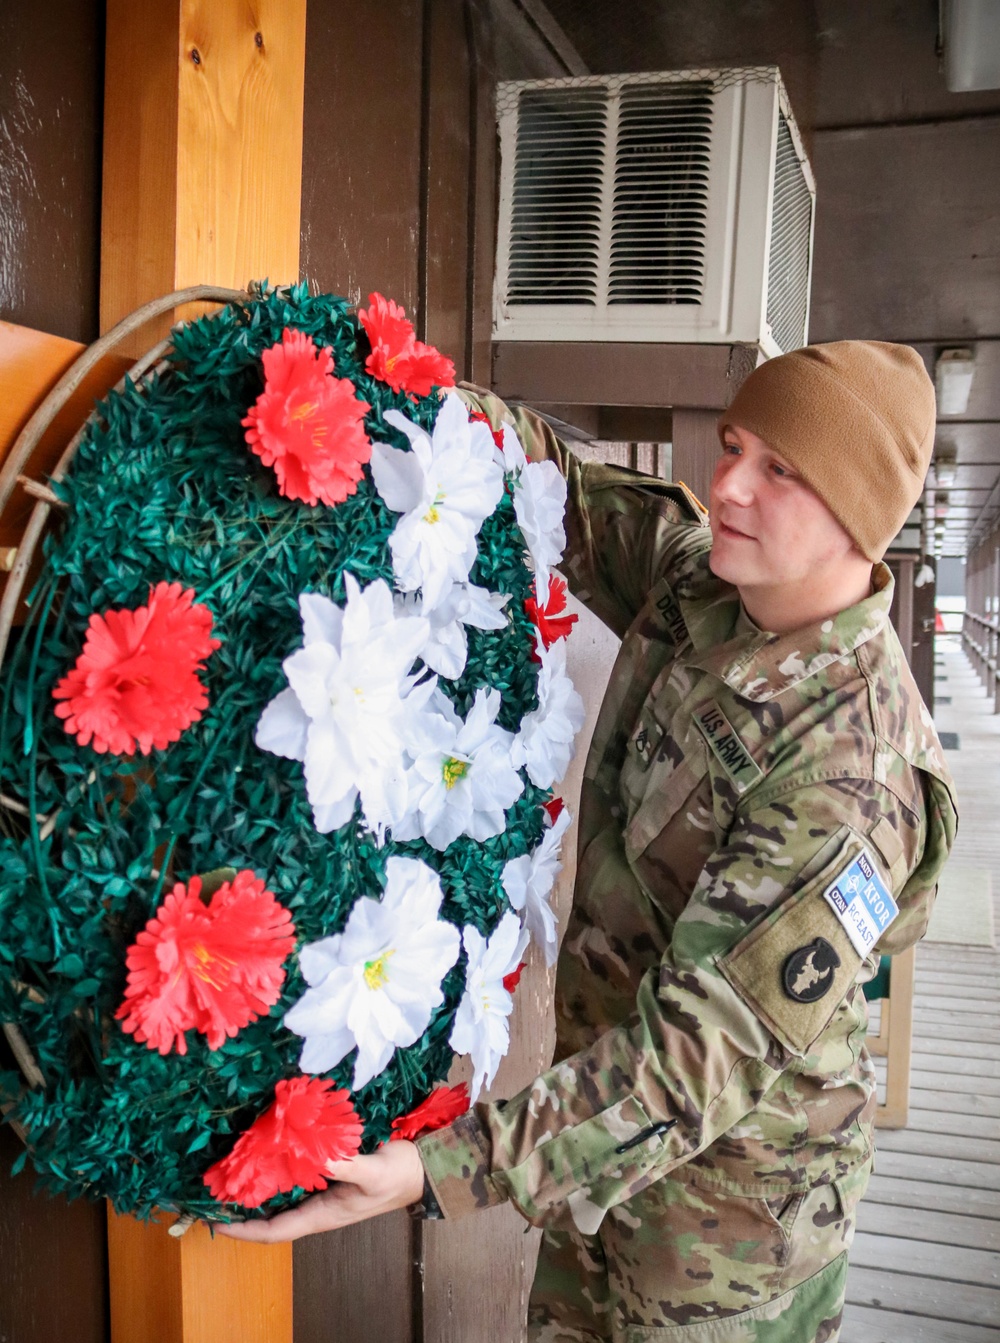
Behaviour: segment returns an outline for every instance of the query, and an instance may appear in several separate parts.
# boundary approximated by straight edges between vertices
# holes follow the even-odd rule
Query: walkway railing
[[[994,702],[994,712],[1000,713],[1000,619],[986,617],[966,610],[963,617],[962,640],[974,670],[983,682],[988,693],[992,693]]]

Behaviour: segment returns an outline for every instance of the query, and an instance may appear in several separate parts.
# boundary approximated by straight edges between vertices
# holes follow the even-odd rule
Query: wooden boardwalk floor
[[[860,1208],[850,1268],[842,1343],[1000,1343],[1000,952],[994,949],[924,941],[917,950],[910,1121],[906,1130],[878,1132],[876,1172]],[[961,826],[952,861],[963,866],[986,868],[992,873],[995,927],[1000,928],[997,894],[1000,890],[1000,722],[956,639],[938,637],[937,693],[952,700],[935,713],[938,730],[958,732],[961,749],[947,753],[958,786]]]

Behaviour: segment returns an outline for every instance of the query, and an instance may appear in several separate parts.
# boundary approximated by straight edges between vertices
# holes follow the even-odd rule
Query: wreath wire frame
[[[92,368],[143,324],[187,302],[245,303],[251,299],[252,292],[199,284],[156,298],[134,310],[80,354],[43,399],[23,427],[0,468],[0,517],[18,484],[37,497],[11,565],[0,604],[0,669],[2,673],[13,624],[30,568],[53,508],[61,505],[51,490],[21,474],[40,440]],[[45,1088],[45,1079],[20,1029],[15,1022],[2,1021],[0,1027],[29,1088]],[[163,368],[163,357],[172,347],[172,337],[167,337],[137,360],[114,385],[112,392],[120,393],[128,381],[137,382]],[[50,481],[61,483],[95,413],[91,413],[68,443],[51,474]],[[28,814],[22,804],[0,792],[0,806],[15,813]],[[18,1120],[9,1120],[14,1131],[27,1148],[29,1136]],[[42,828],[54,825],[55,816],[35,818]],[[0,1115],[7,1116],[15,1103],[0,1101]],[[38,998],[37,990],[25,985],[25,991]]]
[[[21,471],[42,434],[89,369],[130,333],[160,313],[191,301],[216,302],[247,311],[258,301],[305,294],[303,285],[297,291],[260,288],[238,291],[199,286],[169,294],[137,310],[81,355],[41,404],[20,435],[0,473],[0,513],[18,482],[26,483]],[[39,495],[21,541],[0,608],[0,667],[3,671],[12,625],[31,563],[52,512],[62,502],[36,490]],[[196,1217],[218,1218],[227,1214],[210,1196],[173,1199],[151,1192],[148,1181],[124,1181],[120,1190],[105,1191],[117,1208],[147,1218],[159,1208],[180,1213],[184,1223]],[[43,1091],[48,1081],[18,1025],[4,1012],[3,1030],[23,1079],[19,1096],[3,1103],[4,1112],[21,1103],[27,1093]],[[170,368],[176,332],[139,359],[117,384],[113,392],[150,386]],[[542,832],[541,805],[551,793],[527,783],[519,810],[522,829],[505,851],[513,854],[529,851]],[[58,810],[50,814],[35,812],[30,796],[27,805],[0,794],[0,807],[13,815],[20,814],[34,832],[34,843],[44,844],[58,825]],[[85,1161],[76,1174],[53,1165],[39,1172],[43,1184],[66,1193],[94,1196]],[[62,482],[86,434],[102,419],[100,405],[68,444],[50,478],[54,486]],[[43,582],[36,590],[22,640],[36,619],[40,627],[35,640],[35,658],[56,590],[55,583],[44,602]],[[6,986],[23,1000],[41,1006],[45,1001],[44,988],[8,979]],[[366,1151],[386,1138],[392,1114],[377,1115],[374,1133],[366,1132]],[[302,1191],[271,1198],[260,1210],[263,1216],[298,1202]],[[457,966],[444,981],[453,1008],[461,982]],[[441,1077],[447,1068],[441,1066],[449,1052],[438,1022],[437,1068]],[[95,1043],[108,1022],[98,1022],[91,1011],[86,1031]],[[27,1156],[31,1137],[17,1119],[8,1118],[27,1145],[19,1163]],[[198,1133],[192,1147],[206,1147],[219,1133]],[[158,898],[169,863],[164,861],[154,900]],[[74,1014],[82,1022],[90,1009],[81,1006]],[[405,1053],[399,1052],[405,1081]],[[521,605],[518,593],[510,606]]]

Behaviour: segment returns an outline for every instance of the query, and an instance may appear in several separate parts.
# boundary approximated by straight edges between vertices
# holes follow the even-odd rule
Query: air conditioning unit
[[[776,66],[505,82],[499,84],[500,208],[493,333],[496,340],[757,343],[768,356],[806,344],[815,197],[814,179]]]

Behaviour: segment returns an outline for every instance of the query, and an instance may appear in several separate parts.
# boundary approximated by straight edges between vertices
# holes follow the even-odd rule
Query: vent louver
[[[809,294],[811,233],[813,200],[786,118],[782,114],[779,119],[772,214],[772,231],[768,265],[767,320],[777,345],[785,352],[805,344]]]
[[[608,301],[613,304],[698,304],[702,299],[709,186],[713,88],[710,83],[625,86],[621,93],[615,164],[610,273]]]
[[[510,262],[507,301],[512,304],[540,304],[595,303],[598,290],[602,181],[608,98],[604,88],[574,89],[569,97],[562,91],[527,91],[521,97],[514,177]]]
[[[498,83],[497,92],[500,174],[493,333],[497,340],[755,344],[767,356],[802,345],[807,338],[814,184],[777,67],[762,66],[598,75]]]

